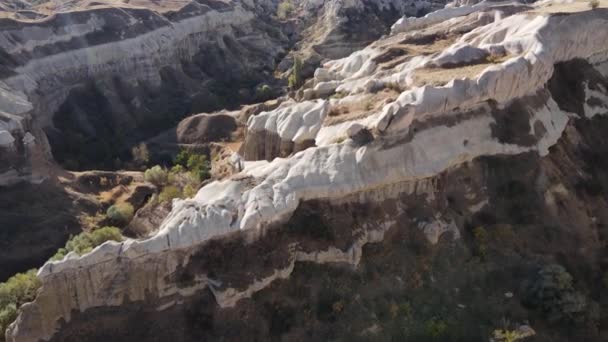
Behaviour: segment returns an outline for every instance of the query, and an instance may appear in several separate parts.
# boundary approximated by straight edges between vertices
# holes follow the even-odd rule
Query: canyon
[[[16,320],[7,328],[5,341],[208,340],[420,340],[485,341],[500,327],[539,341],[604,340],[607,336],[605,285],[607,272],[606,235],[608,176],[606,164],[608,117],[608,3],[602,0],[594,8],[582,1],[428,3],[413,1],[294,1],[287,19],[274,15],[283,4],[275,1],[138,1],[117,1],[49,3],[19,10],[19,2],[0,10],[0,150],[0,197],[9,204],[17,191],[32,192],[52,185],[67,193],[64,206],[75,212],[97,210],[98,203],[87,204],[86,190],[73,184],[92,175],[72,171],[96,168],[109,169],[130,158],[129,149],[145,140],[155,161],[184,147],[199,143],[213,161],[212,176],[194,195],[171,200],[170,208],[145,210],[144,202],[135,206],[139,216],[166,212],[166,217],[150,219],[142,236],[106,242],[83,255],[71,252],[61,259],[42,262],[36,276],[42,282],[34,300],[21,306]],[[561,298],[561,317],[555,320],[530,300],[529,289],[539,271],[557,263],[568,271],[577,295]],[[31,242],[28,230],[7,234],[8,251],[0,263],[14,265],[16,252]],[[79,227],[73,221],[58,235],[47,228],[56,241],[30,265],[47,258]],[[296,60],[302,60],[301,85],[287,84],[285,77],[294,74]],[[142,175],[115,171],[142,187]],[[4,221],[18,226],[18,217]]]

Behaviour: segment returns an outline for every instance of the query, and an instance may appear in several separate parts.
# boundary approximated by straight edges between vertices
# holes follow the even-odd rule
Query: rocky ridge
[[[422,196],[432,202],[434,177],[481,157],[536,154],[543,158],[557,144],[576,114],[588,119],[606,113],[608,47],[603,39],[608,35],[608,12],[603,8],[559,15],[544,12],[543,4],[528,6],[513,3],[480,4],[465,10],[444,9],[421,20],[401,20],[393,27],[393,34],[346,58],[329,62],[315,72],[314,84],[308,86],[308,97],[323,99],[284,103],[277,109],[251,117],[248,122],[249,157],[244,170],[229,179],[208,184],[191,200],[175,201],[172,212],[152,239],[104,244],[82,258],[70,254],[63,261],[47,263],[38,273],[44,284],[35,302],[24,305],[20,317],[7,332],[7,341],[49,340],[58,331],[60,319],[68,324],[73,314],[93,308],[119,306],[128,302],[149,302],[163,311],[208,287],[220,306],[229,307],[270,285],[274,280],[289,277],[297,261],[359,264],[363,244],[380,240],[406,208],[393,201],[403,195]],[[315,201],[349,205],[390,202],[381,214],[368,217],[360,227],[344,232],[334,245],[307,243],[280,234],[301,207]],[[279,253],[254,275],[237,268],[203,266],[212,256],[214,242],[233,239],[246,250],[258,248],[256,244],[272,243]],[[558,63],[583,59],[588,66],[580,108],[575,114],[564,107],[549,83]],[[454,224],[437,217],[434,223],[420,225],[435,243],[442,231],[450,231],[458,237]],[[365,105],[363,110],[330,115],[335,108],[368,101],[379,93],[386,93],[384,100]],[[482,199],[473,196],[467,209],[473,212],[484,206]],[[355,136],[367,130],[369,139],[362,142]],[[237,275],[242,279],[236,284],[225,280]],[[432,77],[437,70],[444,72],[439,79]],[[423,54],[414,48],[427,48]],[[333,92],[341,96],[328,98]]]
[[[44,2],[36,5],[25,2],[12,3],[0,13],[0,59],[0,80],[3,94],[0,103],[0,111],[19,116],[28,115],[39,130],[34,133],[44,150],[50,150],[42,131],[49,137],[55,160],[72,169],[109,168],[115,156],[125,160],[130,145],[150,137],[175,124],[185,116],[255,100],[255,87],[262,82],[276,85],[272,71],[305,29],[324,31],[323,37],[305,46],[300,54],[309,56],[314,53],[317,61],[328,56],[344,56],[357,47],[378,37],[382,32],[369,33],[364,39],[359,37],[360,28],[356,23],[348,28],[349,35],[343,34],[350,17],[365,18],[368,13],[385,26],[395,17],[409,11],[418,2],[358,1],[298,2],[297,24],[279,22],[276,17],[278,2],[274,0],[248,1],[199,1],[183,0],[160,3],[153,1],[130,2],[108,0],[100,1]],[[29,169],[11,163],[11,169],[21,177],[11,177],[11,182],[30,177]],[[331,45],[335,39],[354,46],[348,47],[333,47],[331,54],[313,51]],[[369,11],[370,6],[389,17],[380,17]],[[4,140],[8,141],[9,130],[2,128]],[[288,59],[281,64],[284,70],[292,62]],[[12,107],[21,102],[25,107],[18,110]],[[322,20],[316,21],[319,12],[325,13]]]

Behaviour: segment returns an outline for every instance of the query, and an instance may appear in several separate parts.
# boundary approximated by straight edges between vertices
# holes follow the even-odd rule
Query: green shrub
[[[264,84],[256,88],[256,99],[259,101],[264,101],[269,99],[272,98],[272,91],[269,85]]]
[[[116,204],[109,207],[106,213],[107,217],[111,220],[118,223],[128,223],[133,217],[134,213],[134,209],[132,205],[128,203],[122,203],[120,204]]]
[[[295,7],[291,0],[284,0],[278,5],[277,10],[277,17],[281,19],[285,19],[289,17],[294,13],[295,9]]]
[[[211,177],[210,171],[211,167],[209,162],[207,160],[206,156],[201,154],[194,154],[189,157],[187,164],[187,167],[191,175],[196,181],[201,182]]]
[[[4,341],[3,336],[6,330],[11,323],[15,321],[18,315],[17,306],[15,303],[11,303],[4,305],[0,304],[0,341]]]
[[[166,186],[159,195],[159,200],[162,202],[167,202],[171,201],[176,198],[182,198],[183,196],[182,192],[178,187],[174,186]]]
[[[18,308],[23,304],[31,301],[35,299],[37,291],[40,286],[40,282],[36,275],[37,271],[35,268],[24,273],[20,273],[10,278],[5,282],[0,284],[0,336],[4,337],[4,332],[12,322],[16,319],[18,312]]]
[[[174,168],[179,171],[186,169],[189,171],[193,179],[197,182],[201,182],[211,177],[211,163],[207,159],[207,157],[203,154],[195,153],[184,149],[179,152],[174,161],[176,165]],[[179,165],[180,167],[176,166]]]
[[[554,264],[543,267],[528,286],[526,290],[524,301],[526,305],[539,310],[548,317],[549,320],[554,321],[565,319],[577,320],[582,317],[586,309],[587,303],[586,298],[574,289],[571,275],[560,265]]]
[[[439,339],[445,336],[447,332],[448,326],[445,321],[439,319],[433,318],[434,319],[427,320],[424,325],[425,333],[426,335],[435,339]]]
[[[141,142],[138,146],[134,146],[131,151],[132,155],[133,161],[139,165],[146,165],[149,161],[149,152],[146,144]]]
[[[155,166],[145,171],[144,175],[144,179],[148,182],[149,182],[157,186],[162,186],[166,184],[168,180],[168,172],[163,168],[158,165]]]
[[[301,74],[302,74],[302,62],[300,58],[296,57],[294,59],[294,64],[290,75],[288,79],[288,84],[289,88],[294,89],[294,90],[299,88],[302,86],[303,82]]]
[[[590,0],[589,2],[589,6],[591,9],[595,9],[599,7],[600,3],[599,4],[599,0]]]
[[[183,190],[183,194],[185,198],[192,198],[196,195],[198,191],[198,187],[195,186],[191,184],[187,184],[184,188]]]
[[[171,174],[179,174],[185,172],[186,169],[181,165],[178,164],[173,166],[170,171]]]
[[[174,160],[174,164],[177,165],[181,165],[182,167],[186,167],[187,165],[188,160],[191,155],[191,153],[186,149],[182,149],[176,156]]]
[[[119,229],[115,227],[108,226],[89,232],[84,232],[70,238],[64,248],[60,248],[57,252],[50,260],[61,260],[70,252],[74,252],[80,255],[85,254],[107,241],[115,241],[119,242],[124,239]]]

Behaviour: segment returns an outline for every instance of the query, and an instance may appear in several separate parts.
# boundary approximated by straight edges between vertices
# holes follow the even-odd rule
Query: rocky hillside
[[[12,15],[9,58],[15,67],[5,73],[0,108],[6,112],[4,140],[11,162],[27,155],[27,134],[44,141],[31,131],[45,127],[55,154],[53,131],[94,136],[107,120],[87,121],[87,108],[102,108],[85,87],[94,87],[111,106],[131,103],[124,113],[154,121],[135,109],[168,105],[169,98],[152,96],[113,98],[142,92],[146,82],[162,94],[201,81],[173,98],[189,97],[206,79],[226,86],[242,79],[221,83],[228,73],[209,62],[195,66],[198,54],[256,80],[252,84],[267,82],[284,56],[300,53],[314,60],[328,57],[303,85],[277,101],[229,114],[246,126],[240,151],[228,159],[233,166],[223,178],[206,184],[191,198],[173,200],[171,212],[149,238],[106,243],[81,256],[72,252],[39,268],[41,286],[34,301],[21,306],[19,316],[6,332],[6,341],[207,340],[339,340],[394,340],[507,341],[506,335],[540,341],[602,341],[608,339],[607,302],[602,294],[608,287],[607,251],[608,173],[603,157],[608,151],[608,8],[604,0],[591,7],[588,2],[490,2],[453,4],[420,17],[405,16],[393,23],[390,33],[369,30],[370,35],[349,35],[344,28],[422,10],[431,4],[407,6],[398,1],[298,1],[285,21],[266,14],[281,5],[270,2],[198,2],[174,10],[95,8],[72,12],[55,30],[34,29]],[[85,74],[98,83],[108,74],[122,75],[110,91],[79,83]],[[14,38],[28,30],[44,37],[44,44]],[[51,28],[63,16],[57,14],[33,24]],[[179,126],[178,133],[201,126],[192,118]],[[303,10],[324,14],[313,21]],[[334,30],[320,24],[332,17]],[[88,39],[71,39],[89,29]],[[146,129],[124,122],[125,129]],[[356,46],[373,38],[374,42],[360,49]],[[103,29],[111,19],[112,35]],[[13,166],[8,172],[28,174]],[[72,23],[80,29],[61,29]],[[80,143],[66,140],[67,147]]]
[[[129,1],[107,0],[103,1],[26,1],[10,3],[0,14],[0,90],[0,110],[10,115],[31,116],[36,126],[44,130],[49,139],[55,159],[68,169],[115,168],[128,159],[129,147],[170,127],[189,114],[214,110],[259,100],[258,88],[263,84],[269,84],[273,93],[281,93],[281,82],[274,77],[274,72],[280,63],[282,71],[291,66],[293,57],[282,60],[296,43],[301,45],[300,55],[312,65],[327,57],[342,57],[383,34],[397,17],[416,8],[417,1],[319,1],[289,2],[292,9],[278,18],[280,1],[272,0],[240,1]],[[23,178],[31,177],[28,170],[12,162],[2,178],[19,180],[10,176],[16,172]],[[43,134],[32,133],[42,146],[48,148]],[[373,23],[371,32],[365,22]],[[6,145],[10,139],[6,137],[1,144]]]
[[[65,219],[49,220],[47,208],[51,207],[72,223],[79,206],[65,205],[64,210],[36,201],[40,210],[21,210],[31,205],[27,195],[13,202],[15,192],[30,192],[28,183],[37,184],[47,180],[43,192],[47,198],[65,198],[60,203],[78,202],[79,195],[72,197],[62,189],[64,183],[55,179],[63,176],[62,168],[74,171],[94,169],[112,170],[130,168],[132,147],[173,129],[187,115],[223,108],[238,108],[239,104],[267,99],[282,94],[287,81],[275,76],[275,69],[288,70],[294,58],[289,54],[306,37],[305,30],[317,32],[314,41],[303,43],[298,55],[312,66],[324,53],[315,51],[331,44],[332,38],[353,46],[333,49],[332,55],[346,56],[354,49],[386,33],[396,18],[404,13],[411,14],[412,2],[361,1],[295,2],[292,10],[279,16],[279,1],[270,0],[252,1],[116,1],[25,1],[3,1],[0,10],[0,185],[0,202],[12,204],[0,218],[1,225],[7,227],[3,233],[12,243],[5,245],[6,256],[0,252],[0,279],[4,280],[12,272],[38,266],[64,244],[66,238],[75,231]],[[161,148],[151,151],[151,162],[162,163],[168,158],[164,139]],[[36,250],[35,257],[15,258],[32,246]],[[360,20],[374,22],[375,31],[369,32]],[[191,137],[179,142],[192,144]],[[18,222],[24,223],[28,229],[21,229]],[[31,230],[42,239],[32,238]],[[177,149],[172,141],[171,151]],[[194,133],[195,138],[205,133]]]

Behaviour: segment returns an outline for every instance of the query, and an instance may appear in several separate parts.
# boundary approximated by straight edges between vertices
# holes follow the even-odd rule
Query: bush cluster
[[[41,285],[40,280],[36,277],[37,269],[33,269],[23,273],[16,274],[5,282],[0,284],[0,341],[2,341],[6,330],[11,323],[17,318],[18,312],[18,308],[25,303],[30,302],[35,299],[38,290]],[[50,260],[54,261],[63,259],[70,252],[74,252],[80,255],[87,253],[96,247],[107,241],[122,241],[123,237],[119,229],[115,227],[104,227],[90,232],[84,232],[70,238],[64,248],[60,248],[57,252]]]
[[[200,183],[211,178],[211,165],[206,155],[199,153],[193,152],[187,149],[182,149],[176,156],[174,160],[174,164],[169,171],[157,165],[145,171],[144,175],[145,180],[158,186],[161,190],[158,199],[161,202],[169,202],[176,198],[193,197],[198,190]]]
[[[167,185],[169,186],[165,186],[159,195],[159,198],[160,202],[169,202],[176,198],[181,198],[183,197],[183,193],[178,187],[171,185]]]
[[[525,303],[533,308],[540,310],[550,321],[556,321],[564,319],[568,319],[577,321],[585,312],[587,306],[587,302],[585,297],[574,289],[572,277],[562,265],[553,264],[544,267],[538,272],[533,280],[528,285],[526,291]]]
[[[70,252],[74,252],[80,255],[86,254],[98,246],[107,241],[115,241],[119,242],[124,239],[119,228],[107,226],[90,232],[84,232],[70,238],[64,248],[60,248],[57,252],[50,260],[61,260]]]
[[[108,218],[114,222],[124,224],[128,223],[133,217],[134,213],[134,208],[131,204],[127,203],[121,203],[112,205],[108,208],[106,214]]]
[[[195,153],[185,149],[183,149],[177,155],[174,162],[176,166],[173,167],[175,168],[179,166],[183,169],[188,170],[190,174],[195,181],[201,182],[210,178],[211,176],[211,165],[207,158],[204,154]]]
[[[294,12],[295,11],[295,7],[291,0],[284,0],[278,5],[277,10],[277,17],[281,19],[286,19],[291,16]]]
[[[17,274],[9,279],[4,283],[0,283],[0,340],[3,340],[5,330],[17,317],[19,307],[23,304],[31,301],[35,298],[37,291],[40,286],[40,282],[36,275],[37,270],[33,269],[32,270],[22,273]]]
[[[144,173],[144,179],[148,182],[153,184],[158,187],[164,186],[168,182],[169,176],[168,178],[168,173],[165,169],[158,165],[146,170]]]

